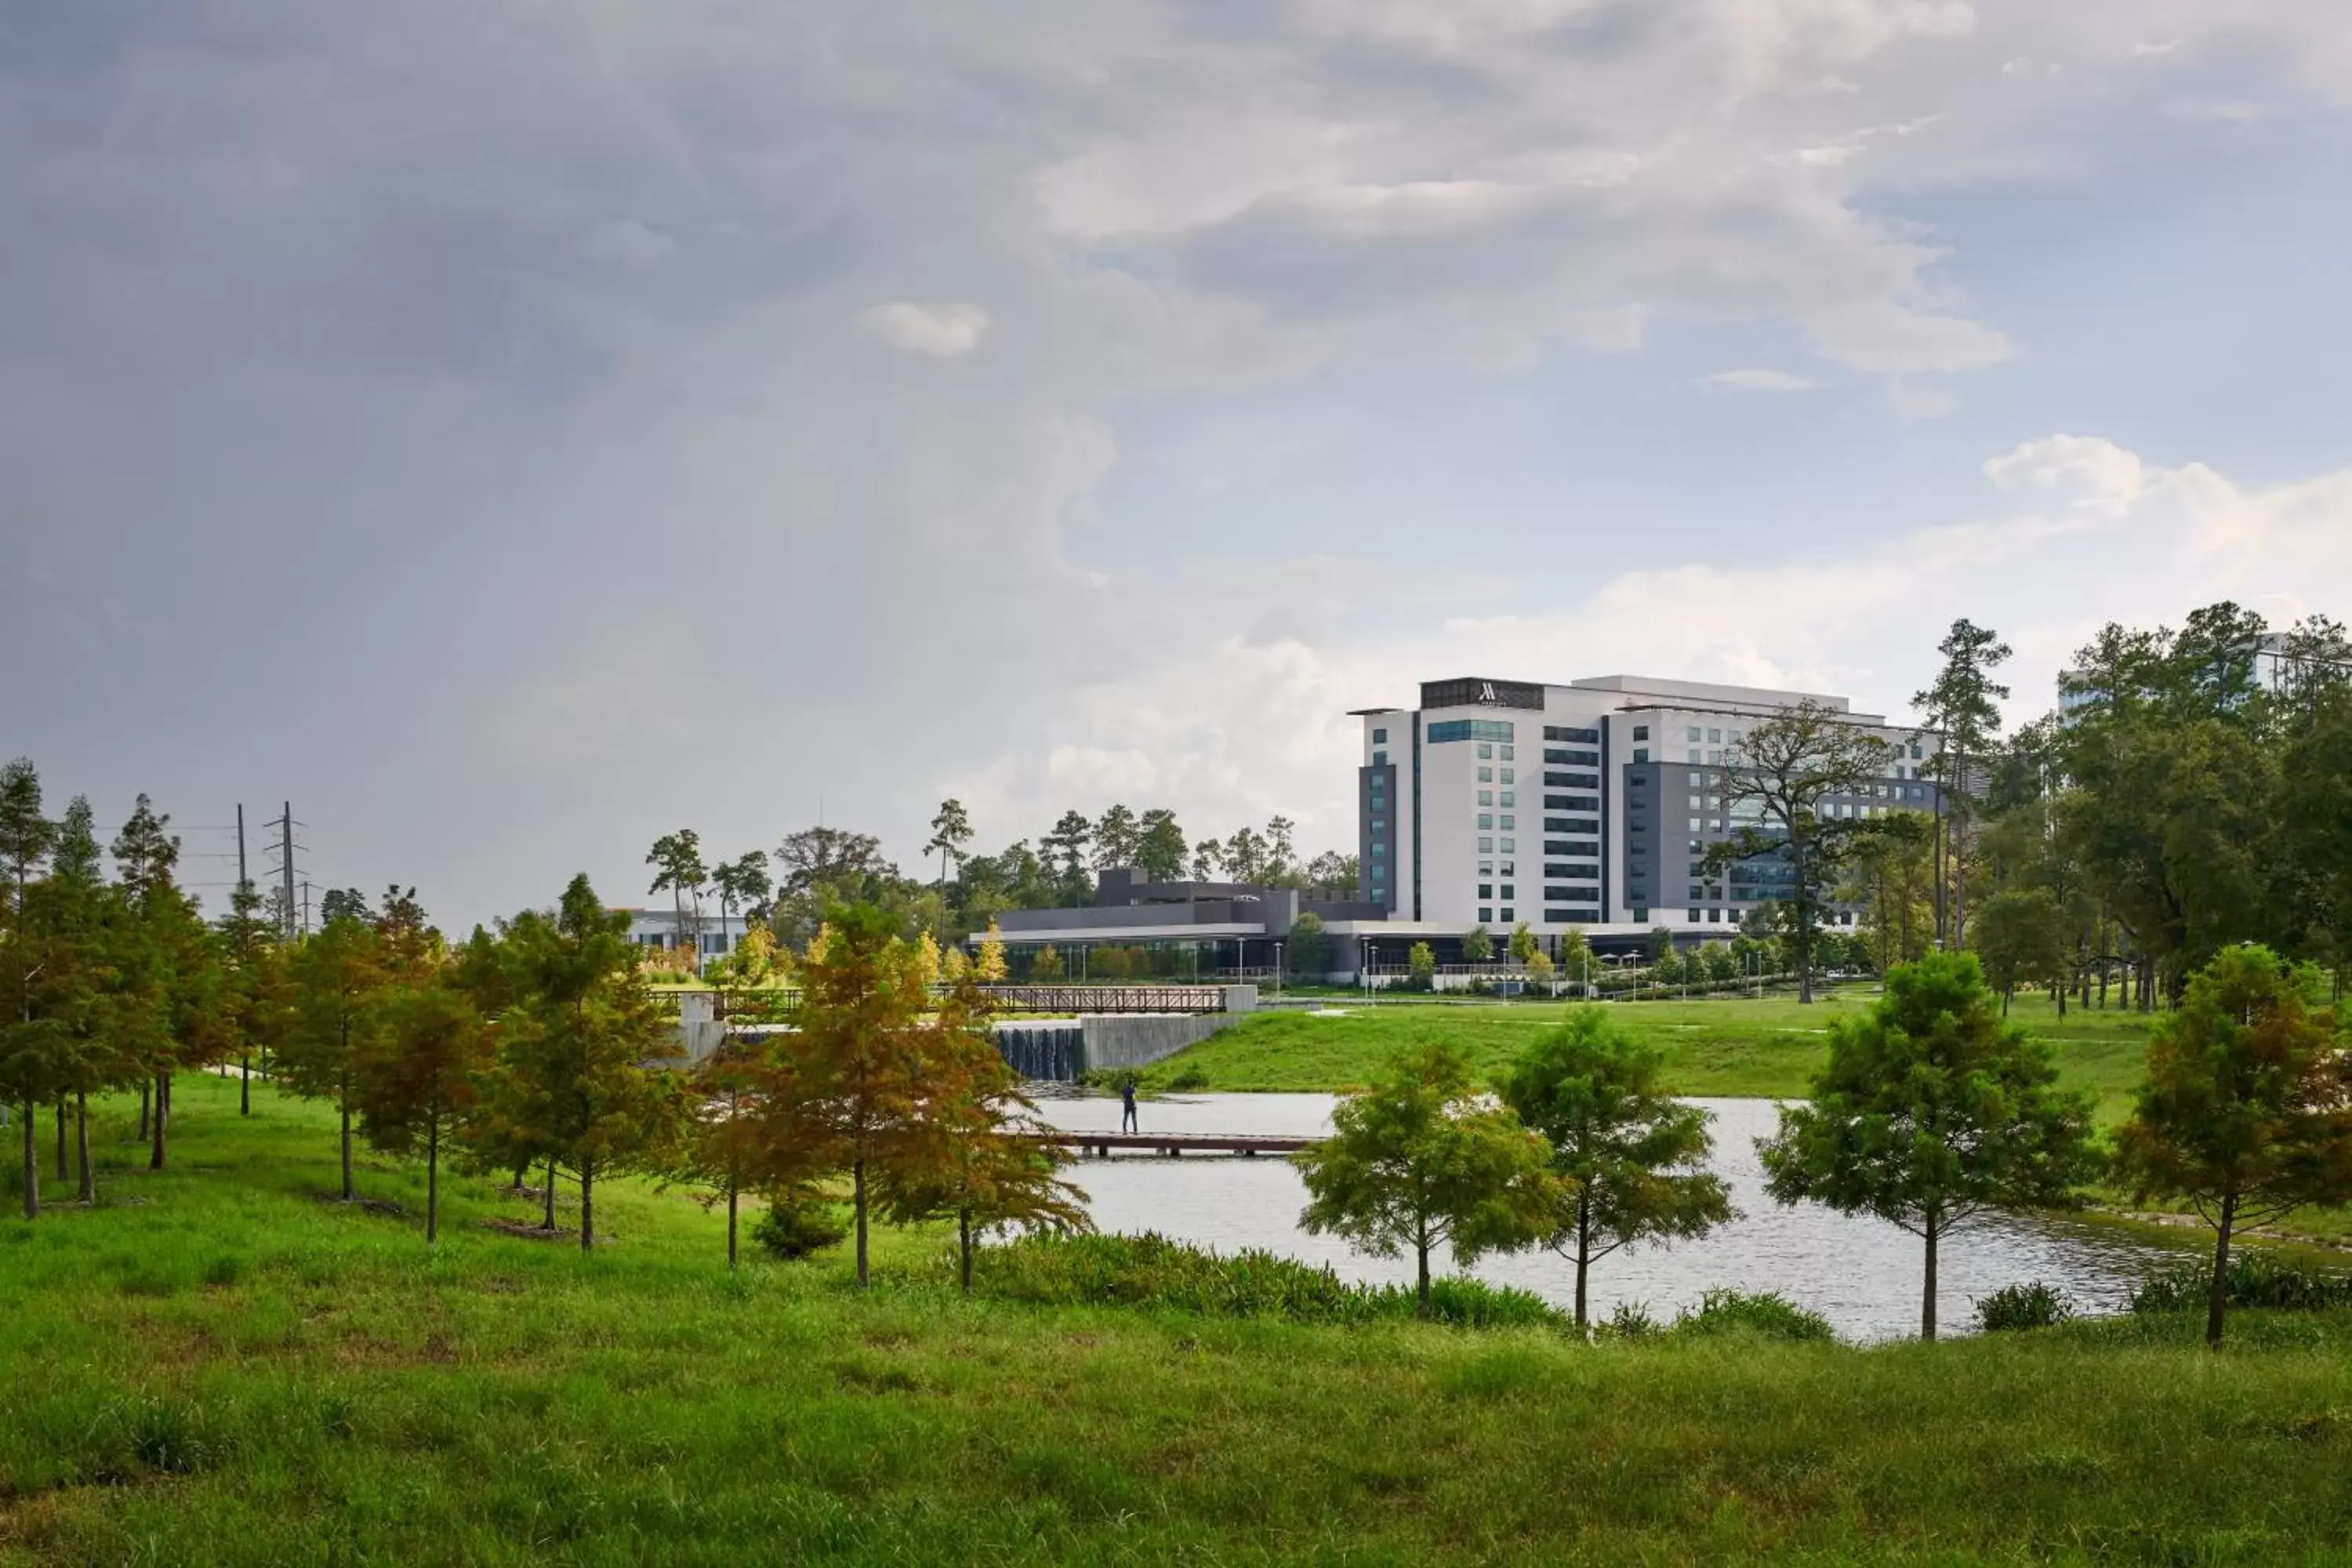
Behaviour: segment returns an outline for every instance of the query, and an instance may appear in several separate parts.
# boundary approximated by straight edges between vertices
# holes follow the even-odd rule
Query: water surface
[[[1825,1316],[1843,1338],[1874,1340],[1916,1333],[1920,1310],[1921,1242],[1886,1221],[1842,1215],[1814,1204],[1783,1207],[1767,1197],[1753,1141],[1772,1131],[1778,1113],[1770,1100],[1702,1099],[1692,1100],[1713,1115],[1714,1170],[1728,1182],[1738,1216],[1699,1242],[1628,1247],[1592,1269],[1591,1310],[1604,1318],[1618,1302],[1637,1302],[1663,1321],[1714,1287],[1775,1291]],[[1307,1197],[1297,1173],[1280,1158],[1118,1155],[1108,1162],[1087,1158],[1070,1169],[1101,1229],[1126,1234],[1150,1231],[1228,1251],[1253,1247],[1332,1267],[1344,1277],[1369,1281],[1410,1281],[1412,1260],[1363,1258],[1335,1238],[1306,1235],[1296,1223]],[[1939,1249],[1938,1319],[1947,1332],[1972,1325],[1974,1300],[2007,1284],[2038,1279],[2068,1290],[2086,1312],[2119,1311],[2147,1268],[2172,1255],[2100,1227],[2036,1217],[2003,1216],[1947,1238]],[[1204,1094],[1143,1102],[1139,1110],[1143,1130],[1313,1136],[1328,1134],[1335,1096],[1318,1094]],[[1565,1307],[1573,1306],[1574,1266],[1547,1250],[1483,1259],[1473,1271],[1484,1279],[1531,1289]],[[1070,1131],[1116,1130],[1120,1108],[1116,1099],[1047,1100],[1041,1108],[1048,1121]]]

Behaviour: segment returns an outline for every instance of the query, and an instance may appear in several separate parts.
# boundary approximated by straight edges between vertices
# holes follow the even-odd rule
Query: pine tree
[[[2189,980],[2181,1009],[2159,1020],[2147,1051],[2147,1072],[2132,1117],[2116,1134],[2117,1172],[2142,1198],[2189,1199],[2215,1233],[2206,1338],[2216,1348],[2223,1336],[2231,1244],[2240,1227],[2274,1222],[2302,1206],[2352,1202],[2352,1060],[2346,1057],[2336,1013],[2318,1005],[2318,977],[2289,970],[2265,947],[2228,948]]]
[[[868,1285],[870,1218],[877,1178],[915,1158],[926,1056],[920,1036],[926,996],[908,949],[887,911],[859,903],[832,912],[829,942],[805,963],[798,1031],[783,1054],[782,1070],[767,1091],[763,1134],[778,1158],[847,1173],[852,1182],[857,1280]]]
[[[373,1047],[373,1034],[380,1021],[380,995],[390,982],[376,927],[351,915],[341,915],[296,948],[289,968],[293,996],[292,1017],[279,1052],[278,1082],[282,1090],[308,1098],[332,1099],[340,1118],[341,1197],[347,1203],[355,1199],[352,1154],[356,1078],[362,1059]]]
[[[378,1026],[365,1036],[355,1064],[354,1090],[363,1132],[374,1148],[403,1156],[423,1152],[427,1166],[426,1240],[429,1246],[437,1242],[438,1178],[443,1146],[458,1133],[478,1101],[481,1081],[494,1059],[493,1035],[467,993],[444,973],[392,986],[377,999]]]
[[[556,1169],[572,1172],[581,1190],[581,1247],[588,1250],[594,1242],[594,1184],[597,1178],[660,1168],[672,1159],[688,1105],[680,1085],[664,1070],[646,1065],[674,1051],[674,1031],[646,989],[626,936],[627,916],[604,910],[584,874],[567,886],[553,919],[518,920],[509,930],[523,1000],[501,1020],[500,1066],[489,1081],[493,1120],[509,1130],[498,1142],[531,1148]]]
[[[1829,1061],[1814,1079],[1807,1103],[1783,1106],[1775,1137],[1759,1145],[1770,1195],[1784,1205],[1812,1200],[1844,1213],[1872,1213],[1921,1237],[1923,1247],[1922,1339],[1936,1338],[1938,1248],[1944,1237],[2000,1207],[2060,1205],[2094,1170],[2087,1098],[2056,1089],[2051,1047],[2000,1021],[1975,955],[1937,953],[1888,972],[1884,993],[1864,1018],[1832,1021]]]

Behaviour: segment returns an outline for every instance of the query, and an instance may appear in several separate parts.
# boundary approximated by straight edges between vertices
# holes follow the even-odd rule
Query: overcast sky
[[[2318,608],[2352,619],[2352,7],[2313,0],[992,0],[991,5],[443,0],[8,0],[0,16],[0,738],[115,822],[144,788],[212,855],[234,808],[293,801],[320,883],[409,883],[446,924],[546,901],[580,868],[615,901],[641,896],[647,841],[688,824],[729,856],[824,818],[874,833],[911,865],[939,798],[961,795],[991,849],[1075,806],[1172,805],[1195,837],[1287,812],[1307,850],[1353,845],[1354,706],[1411,703],[1421,679],[1646,673],[1830,689],[1901,714],[1960,614],[2010,637],[2020,719],[2045,708],[2063,658],[2103,620],[2151,624],[2229,595],[2283,620]]]

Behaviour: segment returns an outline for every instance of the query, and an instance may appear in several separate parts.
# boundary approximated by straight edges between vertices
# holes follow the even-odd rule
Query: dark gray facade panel
[[[1393,763],[1360,767],[1360,898],[1390,912],[1399,908],[1401,874],[1398,855],[1400,799],[1397,791],[1397,769]],[[1372,874],[1374,866],[1381,867],[1383,873],[1376,885]],[[1375,809],[1374,796],[1377,792],[1381,805]]]

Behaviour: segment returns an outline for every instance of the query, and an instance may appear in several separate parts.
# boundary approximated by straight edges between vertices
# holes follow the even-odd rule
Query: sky
[[[2278,620],[2352,610],[2351,7],[2297,0],[999,0],[986,6],[763,1],[10,0],[0,20],[0,740],[113,824],[143,790],[186,831],[190,879],[222,902],[233,816],[292,806],[319,885],[407,885],[449,927],[547,902],[580,869],[615,903],[643,899],[649,841],[683,826],[727,857],[817,822],[873,833],[911,871],[940,798],[963,799],[985,849],[1113,803],[1172,806],[1195,837],[1287,814],[1304,850],[1352,847],[1357,707],[1412,704],[1421,679],[1638,673],[1828,690],[1905,716],[1956,616],[2002,633],[2016,721],[2050,707],[2055,672],[2100,624],[2157,625],[2227,596]]]

